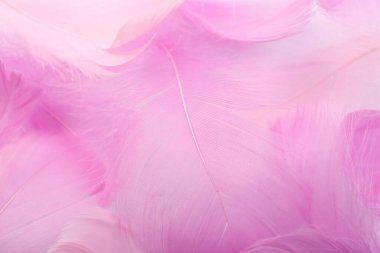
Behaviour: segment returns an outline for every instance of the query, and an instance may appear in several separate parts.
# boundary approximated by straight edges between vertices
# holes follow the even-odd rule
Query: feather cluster
[[[380,21],[378,0],[106,0],[2,0],[0,7],[0,253],[322,253],[380,253]]]

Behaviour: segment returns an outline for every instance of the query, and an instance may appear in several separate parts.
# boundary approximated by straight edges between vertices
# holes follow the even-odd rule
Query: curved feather
[[[306,218],[303,214],[304,204],[302,190],[291,175],[281,168],[278,163],[279,153],[269,133],[260,127],[254,119],[248,120],[244,118],[249,114],[244,108],[255,108],[255,87],[244,78],[251,75],[249,66],[245,69],[243,64],[247,50],[238,51],[234,44],[204,44],[192,50],[182,50],[181,43],[174,49],[170,48],[167,41],[162,40],[162,45],[148,49],[125,73],[130,79],[129,99],[130,107],[129,125],[125,148],[120,172],[125,182],[125,187],[118,192],[117,209],[123,216],[127,226],[135,236],[144,252],[239,252],[256,240],[291,231],[304,223]],[[280,198],[276,191],[271,191],[271,185],[276,185],[277,190],[283,193]],[[209,59],[203,61],[206,48]],[[233,75],[235,70],[242,75]]]
[[[125,186],[119,192],[115,203],[125,222],[143,252],[241,252],[256,241],[280,235],[286,235],[311,224],[317,227],[319,233],[332,235],[338,233],[343,237],[358,237],[358,242],[368,245],[366,239],[372,231],[368,220],[362,221],[363,213],[352,209],[352,199],[361,203],[359,196],[355,199],[338,158],[328,156],[338,145],[331,132],[324,146],[331,147],[320,162],[314,158],[316,153],[323,151],[322,147],[315,148],[311,144],[320,141],[315,136],[326,136],[326,133],[310,137],[304,133],[317,132],[313,127],[307,130],[286,137],[290,144],[285,145],[274,138],[271,132],[262,128],[263,114],[270,119],[272,111],[266,108],[270,104],[277,104],[298,95],[293,85],[307,89],[319,80],[328,87],[334,76],[344,76],[353,65],[363,58],[360,49],[349,51],[355,44],[349,44],[332,57],[328,54],[321,54],[316,64],[305,61],[305,57],[296,58],[299,64],[289,64],[289,54],[278,56],[277,50],[283,50],[293,42],[302,43],[304,38],[294,38],[290,41],[254,47],[231,41],[223,41],[199,30],[182,29],[197,26],[173,15],[167,22],[171,24],[158,35],[154,44],[136,59],[125,66],[123,76],[97,83],[90,89],[90,83],[67,90],[55,87],[55,97],[71,106],[58,112],[77,134],[96,149],[112,151],[118,156],[119,179]],[[346,218],[357,212],[357,219],[340,223],[333,208],[325,210],[326,206],[334,206],[336,199],[341,199],[339,211]],[[302,177],[310,172],[316,174],[315,181]],[[320,48],[312,47],[308,53],[314,57]],[[117,135],[120,129],[126,130],[129,135]],[[331,181],[328,188],[322,181],[328,177]],[[361,67],[357,69],[358,78],[362,76]],[[342,103],[349,103],[342,94]],[[99,90],[105,93],[103,102]],[[326,99],[318,92],[314,96]],[[305,159],[310,166],[303,167]],[[327,163],[331,157],[334,165]],[[338,94],[332,88],[330,94]],[[291,53],[302,55],[303,51]],[[104,121],[101,115],[108,115]],[[308,157],[300,156],[306,152]],[[327,46],[332,42],[327,39]],[[327,168],[334,168],[330,173]]]
[[[378,71],[379,61],[379,44],[376,38],[365,35],[359,31],[344,28],[326,16],[318,16],[314,20],[308,30],[301,34],[285,40],[260,44],[255,47],[260,54],[254,59],[257,65],[256,78],[261,86],[263,105],[269,107],[288,107],[297,104],[307,103],[311,100],[317,102],[321,100],[331,104],[332,108],[340,107],[348,112],[363,108],[377,109],[379,105],[376,96],[379,86],[375,84],[379,79]],[[338,34],[330,37],[329,34]]]
[[[362,176],[352,177],[350,171],[353,167],[349,154],[350,150],[347,145],[347,134],[344,120],[345,116],[344,109],[342,115],[339,108],[334,108],[325,104],[325,106],[320,106],[315,110],[315,105],[306,106],[295,114],[295,117],[283,121],[279,131],[282,145],[284,151],[283,156],[299,179],[307,188],[309,196],[310,220],[311,226],[325,236],[332,236],[343,239],[349,244],[366,246],[375,248],[379,246],[376,234],[377,219],[374,211],[370,208],[368,199],[362,197],[358,182],[370,175],[369,171],[363,171]],[[365,247],[361,250],[366,252]]]
[[[127,230],[120,223],[116,215],[106,210],[98,208],[98,209],[89,210],[88,212],[71,220],[66,224],[58,241],[48,252],[51,253],[73,253],[77,252],[86,253],[124,252],[143,253],[140,249],[137,248],[130,235]]]
[[[96,203],[96,196],[102,191],[104,170],[89,153],[84,152],[81,147],[67,140],[62,136],[55,136],[40,134],[29,134],[8,145],[0,150],[0,251],[16,253],[35,253],[46,252],[58,235],[61,226],[71,217],[78,214]]]
[[[251,245],[261,241],[275,244],[278,248],[277,252],[295,252],[291,247],[301,252],[306,248],[314,247],[317,253],[321,248],[335,252],[368,252],[369,247],[376,253],[378,241],[376,237],[377,220],[374,212],[366,206],[367,202],[353,186],[354,182],[346,172],[345,148],[340,136],[340,119],[334,118],[335,109],[331,114],[322,109],[314,114],[306,109],[304,113],[297,113],[295,117],[281,123],[274,137],[252,121],[245,121],[233,110],[225,106],[224,101],[209,102],[218,95],[208,90],[204,94],[195,89],[195,81],[184,72],[187,63],[179,60],[181,56],[161,47],[155,53],[162,53],[172,65],[172,74],[162,62],[154,64],[161,76],[166,73],[167,83],[163,88],[159,84],[144,101],[134,107],[133,123],[130,129],[129,147],[124,151],[131,155],[124,160],[126,184],[117,201],[118,207],[130,229],[137,237],[144,252],[242,252]],[[287,237],[300,229],[310,228],[315,229],[316,235],[301,234]],[[202,65],[187,68],[202,75]],[[292,240],[304,240],[306,245],[292,244]],[[258,246],[253,252],[267,252]],[[329,237],[338,238],[333,242],[327,241]],[[281,243],[281,237],[288,238]]]
[[[21,76],[13,73],[10,74],[6,73],[4,66],[2,64],[0,67],[0,148],[19,136],[23,132],[22,128],[26,126],[25,122],[31,118],[38,104],[40,93],[38,90],[27,86]]]
[[[369,252],[369,248],[364,245],[356,244],[351,241],[348,241],[344,238],[332,238],[326,237],[311,229],[306,230],[301,230],[291,234],[270,238],[259,242],[245,250],[245,251],[241,253],[305,253],[303,252],[318,253],[322,252],[325,253],[340,253]]]
[[[181,2],[176,0],[168,0],[164,2],[155,0],[133,1],[123,1],[119,0],[107,1],[98,0],[74,1],[37,1],[32,4],[28,1],[20,0],[16,1],[1,1],[0,19],[3,24],[2,31],[8,32],[4,34],[12,37],[13,33],[25,40],[25,44],[20,47],[26,46],[36,58],[40,59],[48,65],[57,65],[61,67],[73,67],[90,74],[102,72],[101,66],[113,66],[121,64],[132,59],[144,49],[149,40],[138,46],[122,53],[114,53],[108,50],[132,41],[156,25],[172,11]]]
[[[365,207],[366,203],[352,187],[351,178],[345,174],[344,151],[339,134],[340,121],[333,118],[334,114],[344,114],[346,105],[354,99],[340,95],[332,111],[326,118],[318,115],[303,116],[291,122],[280,135],[287,143],[279,142],[254,120],[262,120],[258,108],[262,109],[260,101],[268,98],[270,87],[255,86],[261,82],[251,78],[256,66],[248,64],[245,57],[251,57],[249,47],[244,49],[234,43],[220,43],[206,37],[197,36],[204,44],[190,50],[186,45],[190,39],[184,37],[173,46],[170,40],[161,39],[162,44],[145,52],[134,64],[140,67],[127,69],[131,84],[130,95],[129,137],[126,142],[125,154],[130,154],[122,163],[125,187],[119,194],[117,203],[127,225],[140,241],[142,249],[147,252],[240,252],[256,241],[291,233],[301,228],[312,226],[321,234],[351,239],[364,252],[374,241],[374,213]],[[316,77],[329,85],[329,75],[347,74],[348,69],[364,57],[353,50],[344,57],[355,59],[341,66],[321,64]],[[274,79],[286,85],[295,84],[294,80],[282,78]],[[327,97],[317,93],[315,101],[328,101]],[[305,79],[297,79],[299,85],[311,85]],[[358,72],[351,73],[363,77],[362,67],[356,66]],[[316,70],[316,65],[306,65],[309,71]],[[268,96],[257,98],[257,92],[263,92]],[[329,87],[331,94],[337,94],[333,87]],[[285,65],[284,71],[292,69]],[[365,86],[362,92],[369,93]],[[204,53],[207,49],[207,62]],[[359,99],[361,107],[364,100]]]
[[[357,0],[319,0],[318,2],[321,7],[325,9],[327,14],[328,14],[334,19],[347,25],[352,29],[354,29],[358,32],[362,33],[366,33],[371,36],[379,37],[379,32],[378,28],[380,20],[378,13],[379,8],[380,10],[380,5],[379,1],[375,0],[363,0],[365,1]]]
[[[273,0],[269,1],[241,0],[226,1],[222,0],[187,0],[183,7],[184,11],[210,31],[222,37],[229,39],[247,41],[266,41],[278,39],[292,35],[303,30],[304,26],[306,25],[311,14],[311,9],[313,1],[307,0],[289,0],[283,1]]]
[[[325,102],[339,115],[356,107],[377,106],[376,91],[378,52],[375,41],[345,31],[342,37],[327,38],[329,29],[319,34],[323,21],[314,25],[319,29],[283,40],[252,46],[208,34],[191,21],[184,19],[179,15],[172,15],[162,26],[151,46],[123,67],[123,75],[99,81],[87,80],[69,84],[44,77],[44,102],[56,120],[70,132],[91,155],[70,148],[72,144],[43,135],[30,141],[26,138],[8,147],[14,151],[50,159],[76,169],[63,174],[63,184],[54,184],[60,189],[51,194],[56,200],[62,193],[64,206],[79,200],[78,209],[82,212],[82,202],[77,198],[99,193],[97,188],[105,178],[109,180],[104,187],[111,187],[117,194],[115,205],[131,234],[135,250],[147,253],[186,252],[243,252],[247,250],[264,250],[262,245],[282,244],[286,249],[303,250],[303,245],[289,245],[289,240],[302,240],[319,251],[321,247],[333,247],[327,238],[334,236],[341,252],[360,252],[377,251],[374,214],[356,188],[351,176],[346,174],[346,153],[338,137],[340,121],[316,114],[309,117],[302,115],[281,125],[274,134],[265,127],[265,120],[276,116],[274,109],[288,109],[289,105]],[[82,216],[70,222],[52,251],[97,252],[107,246],[127,249],[132,246],[118,243],[96,247],[98,239],[116,233],[115,224],[102,214],[96,214],[95,221]],[[28,240],[16,245],[15,240],[40,229],[44,223],[36,222],[34,228],[17,231],[16,237],[0,236],[0,250],[23,253],[29,245],[31,250],[47,249],[53,238],[42,235],[34,241]],[[99,172],[94,177],[80,162],[83,158],[112,173],[116,171],[112,178]],[[44,191],[49,191],[56,175],[62,174],[59,166],[51,169],[53,176],[42,174],[40,180],[48,183]],[[24,220],[9,222],[7,216],[2,225],[0,216],[0,230],[29,222]],[[76,209],[68,214],[59,212],[59,226],[80,212]],[[44,119],[32,119],[33,130],[39,130],[39,123],[44,124]],[[314,232],[310,234],[294,232],[311,226]],[[76,188],[71,179],[76,177],[83,187]],[[45,212],[37,212],[24,217],[34,219]],[[36,164],[36,171],[44,172],[45,165]],[[10,160],[10,164],[21,163],[20,168],[27,162]],[[58,230],[56,225],[52,230],[55,237]],[[37,182],[30,188],[39,190]],[[237,37],[221,35],[226,38],[241,39]],[[299,50],[307,42],[309,47]],[[366,171],[363,179],[371,176]],[[99,174],[105,177],[98,181]],[[53,210],[58,206],[48,206]],[[347,42],[343,47],[341,41]]]
[[[370,201],[372,207],[379,211],[379,189],[380,191],[379,184],[380,182],[378,161],[379,157],[380,140],[379,129],[379,111],[373,110],[361,110],[349,114],[345,119],[344,125],[347,138],[348,155],[347,156],[348,161],[347,166],[348,173],[350,173],[361,193],[363,197]]]

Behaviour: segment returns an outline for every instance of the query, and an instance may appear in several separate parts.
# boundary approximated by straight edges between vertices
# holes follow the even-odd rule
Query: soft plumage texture
[[[378,27],[380,20],[377,14],[377,11],[380,6],[379,2],[375,0],[366,0],[362,1],[358,0],[319,0],[318,2],[321,7],[326,9],[327,12],[333,15],[333,18],[341,22],[344,22],[349,25],[353,28],[359,30],[358,32],[366,32],[374,36],[379,36],[379,32]]]
[[[199,0],[186,0],[184,9],[190,16],[194,18],[203,25],[210,31],[215,33],[224,38],[246,41],[265,41],[277,39],[291,35],[301,30],[308,20],[310,14],[313,1],[309,0],[273,0],[265,1],[255,0],[245,1],[233,0],[229,1],[221,0],[211,0],[207,1]]]
[[[89,210],[84,214],[71,220],[66,224],[58,241],[48,252],[51,253],[81,253],[86,252],[90,253],[117,252],[132,252],[137,253],[142,252],[135,244],[131,237],[131,235],[128,230],[119,223],[116,214],[110,212],[106,210],[98,208],[98,209]]]
[[[379,253],[379,174],[378,169],[379,137],[379,39],[377,29],[377,1],[335,0],[288,0],[284,1],[210,0],[138,0],[34,1],[17,0],[0,2],[0,52],[2,62],[0,87],[0,253],[113,253],[120,252],[143,253],[296,253],[315,252],[338,253]]]
[[[1,1],[0,18],[2,25],[1,30],[14,36],[20,36],[33,55],[42,60],[44,64],[64,68],[76,68],[87,74],[103,73],[101,66],[113,66],[122,64],[132,59],[141,52],[149,41],[140,42],[138,47],[127,50],[117,54],[109,51],[113,48],[135,40],[138,36],[152,28],[180,3],[180,0],[163,0],[123,1],[119,0],[107,1],[98,0],[72,1],[54,1],[38,0],[33,2],[22,0],[18,1]]]
[[[97,201],[93,199],[103,188],[103,170],[96,161],[74,144],[68,145],[65,140],[42,134],[20,137],[18,141],[3,148],[0,154],[1,172],[0,180],[2,188],[0,196],[0,222],[1,232],[0,239],[2,252],[27,252],[36,253],[46,251],[50,246],[51,242],[57,238],[60,229],[69,217],[91,206]]]
[[[348,156],[349,162],[346,168],[355,180],[357,180],[357,185],[363,197],[367,198],[371,205],[378,213],[379,203],[379,161],[378,163],[379,155],[379,137],[380,131],[379,126],[379,112],[372,110],[365,110],[363,111],[359,111],[349,114],[345,120],[345,130],[347,138]]]
[[[36,90],[27,86],[20,75],[14,74],[8,75],[5,71],[4,66],[1,66],[0,73],[0,90],[3,98],[0,101],[0,137],[1,135],[0,147],[1,147],[9,143],[13,138],[17,138],[18,134],[22,131],[22,127],[27,119],[29,119],[34,110],[39,99],[39,92]]]
[[[102,193],[105,185],[105,169],[101,162],[85,147],[78,140],[71,138],[46,109],[42,101],[42,91],[35,87],[29,86],[26,80],[15,74],[8,74],[2,68],[0,88],[2,92],[0,121],[1,129],[0,172],[0,232],[1,252],[29,252],[33,253],[46,252],[52,242],[56,239],[63,224],[72,216],[89,208],[103,199]]]
[[[312,230],[308,230],[304,230],[296,231],[294,234],[283,235],[272,238],[267,239],[255,244],[244,251],[243,253],[291,253],[304,253],[302,252],[318,253],[322,252],[327,253],[340,253],[363,252],[368,252],[361,249],[363,248],[367,250],[366,247],[356,242],[351,242],[347,241],[343,238],[330,237],[326,237]]]

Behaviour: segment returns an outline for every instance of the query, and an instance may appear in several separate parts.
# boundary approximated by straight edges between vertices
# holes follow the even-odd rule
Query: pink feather
[[[210,31],[215,33],[222,37],[245,41],[265,41],[277,39],[289,36],[302,30],[307,21],[311,12],[312,0],[290,0],[282,1],[276,0],[262,1],[256,0],[244,1],[234,0],[230,1],[220,0],[189,0],[185,2],[184,11],[203,25]]]
[[[104,72],[100,66],[115,66],[126,62],[138,55],[149,41],[145,41],[142,45],[117,55],[109,50],[115,47],[133,41],[137,37],[155,26],[179,4],[181,0],[170,0],[160,1],[156,0],[128,1],[114,0],[105,2],[101,0],[69,1],[46,1],[40,0],[32,2],[21,0],[16,1],[1,1],[0,6],[0,19],[3,25],[0,31],[11,36],[21,36],[24,42],[22,46],[26,46],[37,59],[43,60],[44,64],[62,67],[74,67],[87,74],[95,74]]]
[[[37,253],[46,251],[58,236],[61,226],[73,215],[84,210],[94,204],[93,198],[102,190],[103,170],[90,155],[85,153],[76,145],[68,145],[67,141],[57,137],[41,134],[29,135],[21,138],[0,151],[0,162],[1,168],[0,180],[2,189],[0,193],[0,232],[1,252],[11,252],[18,253],[24,252]]]
[[[57,253],[92,252],[96,253],[111,252],[123,252],[144,253],[135,244],[129,231],[119,223],[116,215],[106,210],[98,208],[99,209],[93,209],[88,211],[84,214],[71,220],[65,225],[57,243],[47,252],[52,253]]]
[[[276,0],[264,1],[226,0],[137,0],[33,1],[0,1],[0,53],[4,65],[0,78],[0,253],[113,253],[120,252],[143,253],[296,253],[315,252],[338,253],[376,253],[380,250],[378,229],[379,193],[378,157],[379,66],[376,1]]]

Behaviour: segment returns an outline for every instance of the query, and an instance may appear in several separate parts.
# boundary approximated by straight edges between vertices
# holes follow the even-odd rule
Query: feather
[[[350,170],[352,165],[347,146],[347,138],[345,122],[345,114],[338,116],[336,111],[326,111],[332,107],[321,107],[314,109],[314,104],[295,113],[295,117],[289,117],[285,120],[281,120],[280,126],[276,127],[281,140],[284,159],[293,171],[300,183],[304,185],[308,195],[310,224],[318,233],[328,237],[340,238],[342,244],[362,245],[359,250],[353,252],[368,252],[368,247],[376,253],[378,245],[376,234],[377,218],[373,209],[369,207],[368,199],[364,198],[357,187],[357,180],[363,179],[369,176],[369,171],[365,172],[359,177],[352,177]]]
[[[379,38],[379,32],[378,27],[380,20],[378,16],[378,11],[380,7],[379,1],[375,0],[366,0],[362,1],[356,0],[318,0],[319,5],[324,9],[328,15],[329,15],[337,21],[349,26],[351,30],[354,29],[358,32],[365,33],[370,36]]]
[[[244,82],[233,82],[223,83],[222,74],[226,67],[220,59],[229,56],[228,47],[210,51],[212,46],[206,48],[215,55],[208,59],[216,59],[210,62],[196,60],[204,51],[195,52],[171,51],[167,46],[161,45],[146,51],[146,62],[129,74],[144,78],[135,80],[138,89],[130,102],[140,94],[147,94],[139,100],[131,104],[129,135],[124,152],[129,155],[124,157],[121,166],[125,186],[118,194],[118,210],[123,214],[126,225],[141,242],[143,252],[234,252],[243,249],[253,240],[268,236],[275,232],[291,230],[302,218],[301,212],[295,208],[299,200],[293,198],[292,192],[297,190],[292,187],[288,188],[285,181],[280,182],[274,174],[266,173],[267,166],[276,171],[275,161],[268,158],[272,149],[264,131],[250,127],[251,122],[243,121],[232,109],[246,106],[250,97],[249,89]],[[295,204],[294,206],[285,205],[286,201],[277,201],[276,194],[267,190],[266,184],[275,183],[284,193],[283,198]],[[274,205],[279,207],[271,211],[274,220],[266,220],[262,211],[254,208],[258,205],[265,206]],[[233,93],[219,92],[223,87],[240,91],[239,96]],[[292,223],[282,220],[280,213],[288,213]],[[263,194],[272,200],[265,203]],[[243,193],[248,199],[239,198]],[[161,82],[154,82],[158,77]],[[227,66],[234,69],[232,64]]]
[[[37,0],[34,4],[22,0],[0,2],[0,19],[4,24],[1,31],[13,52],[5,54],[4,61],[14,71],[21,71],[26,83],[5,74],[0,84],[1,133],[6,137],[0,146],[0,252],[20,253],[107,252],[142,252],[147,253],[208,252],[345,252],[356,253],[379,252],[378,222],[377,151],[378,68],[378,39],[370,33],[352,29],[335,11],[344,7],[344,2],[319,1],[322,8],[313,8],[313,1],[303,0],[258,2],[250,1],[188,0],[184,2],[173,0],[113,1],[50,2]],[[59,77],[53,69],[63,67],[93,74],[103,73],[104,66],[118,75],[96,78],[85,75],[73,78],[64,70]],[[32,63],[41,61],[55,67],[43,68]]]
[[[122,227],[117,218],[116,215],[106,210],[98,208],[90,210],[84,215],[82,215],[71,220],[66,224],[58,241],[48,252],[51,253],[65,253],[84,252],[89,253],[124,252],[143,253],[140,249],[139,250],[131,239],[131,237],[126,228]]]
[[[63,132],[71,138],[79,141],[85,148],[91,152],[104,167],[106,171],[105,177],[107,182],[105,188],[109,195],[103,199],[104,203],[113,201],[112,198],[118,186],[118,181],[122,180],[116,172],[119,166],[120,160],[123,155],[122,151],[128,136],[129,114],[125,94],[131,87],[125,87],[124,82],[129,77],[123,76],[112,79],[98,80],[73,81],[62,84],[63,83],[53,78],[44,84],[45,90],[43,98],[45,111],[54,119],[61,129],[60,132]],[[37,123],[41,125],[41,119],[36,119]],[[119,81],[123,83],[118,85]]]
[[[156,25],[179,4],[180,0],[173,0],[159,1],[155,0],[133,1],[122,1],[118,0],[108,1],[94,0],[78,1],[36,1],[32,3],[22,0],[16,1],[1,1],[0,19],[3,24],[1,28],[5,36],[20,36],[26,45],[19,45],[28,47],[33,56],[41,60],[47,65],[54,65],[62,68],[67,67],[74,67],[87,74],[101,73],[101,66],[113,66],[121,64],[132,59],[144,49],[149,40],[142,43],[137,47],[122,53],[112,53],[110,49],[132,41]]]
[[[259,242],[245,250],[243,253],[302,253],[306,252],[313,253],[343,253],[364,252],[368,252],[369,249],[364,245],[358,245],[344,239],[340,238],[333,237],[333,238],[326,237],[310,229],[308,230],[302,230],[291,234],[270,238]]]
[[[361,110],[349,114],[345,119],[345,134],[347,137],[346,145],[348,148],[347,161],[347,172],[350,173],[358,188],[363,197],[367,199],[372,204],[370,205],[378,211],[380,202],[379,195],[379,168],[378,155],[380,146],[379,145],[380,136],[379,135],[379,111],[373,110]]]
[[[306,248],[317,251],[322,248],[334,252],[360,252],[377,251],[375,215],[355,188],[351,177],[345,173],[345,149],[340,136],[340,120],[334,118],[334,112],[328,113],[322,110],[321,115],[307,111],[281,123],[274,137],[251,121],[242,120],[233,110],[227,110],[222,103],[211,103],[207,101],[213,94],[195,96],[183,77],[184,64],[174,60],[172,53],[163,50],[173,65],[173,78],[168,74],[168,83],[172,84],[147,102],[138,107],[130,133],[131,137],[127,151],[130,155],[124,161],[125,188],[119,193],[118,206],[128,227],[137,237],[144,252],[242,252],[252,244],[275,244],[279,252],[295,252],[290,246],[301,252]],[[296,231],[310,228],[316,229],[312,234],[303,233],[292,235]],[[255,252],[264,252],[265,246],[254,246]],[[326,239],[331,237],[337,238],[332,243]],[[296,244],[299,239],[306,244]],[[161,76],[167,72],[160,70]]]
[[[199,32],[197,36],[183,36],[172,45],[173,37],[157,37],[163,42],[155,48],[149,48],[127,71],[130,78],[136,77],[130,99],[125,99],[131,102],[130,128],[125,153],[129,154],[122,163],[125,186],[120,192],[117,203],[127,225],[136,235],[144,252],[240,252],[253,243],[273,237],[285,236],[303,228],[312,227],[316,229],[315,238],[323,248],[324,240],[316,235],[339,236],[336,243],[341,243],[343,249],[352,250],[359,246],[360,252],[366,252],[375,244],[372,240],[375,228],[371,225],[375,216],[352,188],[351,178],[344,174],[344,163],[340,159],[343,154],[329,155],[336,150],[343,150],[339,136],[339,121],[333,118],[334,114],[344,114],[346,110],[365,103],[355,80],[345,79],[339,83],[331,76],[344,78],[349,72],[361,80],[366,73],[374,76],[372,69],[364,70],[358,62],[363,60],[365,65],[378,57],[362,57],[362,49],[353,43],[346,47],[334,48],[335,54],[325,53],[316,47],[309,49],[310,58],[316,62],[306,62],[309,58],[298,56],[302,63],[289,64],[293,59],[284,54],[281,68],[273,69],[278,63],[272,57],[290,43],[281,41],[259,47],[258,63],[251,63],[246,59],[252,59],[257,51],[245,48],[233,42],[224,42]],[[261,129],[255,119],[262,119],[256,113],[266,103],[281,105],[279,98],[288,100],[293,99],[295,104],[303,104],[310,97],[334,109],[323,118],[313,114],[309,117],[301,115],[280,134],[288,143],[277,143],[265,129]],[[320,84],[321,92],[295,95],[295,84],[307,89]],[[361,89],[364,95],[372,89],[368,84]],[[302,43],[304,35],[290,40]],[[327,39],[327,45],[338,43]],[[355,99],[357,104],[348,107]],[[353,94],[349,101],[346,94]],[[271,114],[271,110],[266,110],[264,114]]]
[[[372,232],[372,213],[363,207],[366,203],[350,189],[351,183],[337,157],[328,155],[334,148],[341,149],[335,137],[339,131],[324,118],[320,119],[314,115],[291,122],[280,131],[280,143],[262,121],[276,116],[271,110],[290,100],[297,104],[303,103],[309,98],[324,102],[329,100],[325,93],[331,92],[344,106],[353,101],[345,99],[354,89],[340,95],[343,85],[333,89],[330,76],[343,77],[350,68],[340,69],[363,52],[353,42],[345,47],[332,49],[328,47],[337,44],[339,40],[326,38],[326,43],[295,53],[295,60],[287,55],[278,55],[279,51],[302,44],[315,31],[265,45],[247,46],[235,41],[220,41],[220,37],[210,34],[180,15],[173,15],[162,24],[160,32],[145,51],[124,67],[123,75],[117,78],[66,85],[49,83],[47,90],[54,113],[89,147],[105,160],[117,158],[118,162],[106,164],[117,172],[108,184],[115,188],[117,199],[114,203],[124,226],[130,230],[137,245],[144,252],[241,252],[255,243],[283,236],[307,237],[312,245],[317,240],[323,247],[326,235],[339,234],[338,243],[351,247],[346,238],[357,238],[355,243],[364,253],[371,243],[367,240]],[[322,146],[331,147],[320,162],[312,157],[322,150]],[[312,235],[298,234],[294,232],[311,226],[316,227]],[[327,137],[312,126],[317,124],[332,130]],[[315,148],[310,144],[317,142],[322,135],[325,139],[324,145]],[[320,83],[321,92],[303,92]],[[352,216],[351,224],[336,219],[338,211],[346,221]],[[358,79],[363,76],[362,68],[355,66],[358,74]],[[327,178],[332,182],[326,188],[322,181]],[[315,174],[315,181],[303,175]],[[335,104],[333,113],[342,112]],[[338,210],[334,205],[335,200],[340,200]],[[331,207],[328,212],[324,209],[327,204]],[[358,99],[358,104],[363,106],[363,100]],[[64,109],[53,106],[64,104]],[[369,92],[367,84],[362,91]],[[352,199],[358,202],[358,211]],[[319,22],[316,31],[321,32]],[[303,81],[312,74],[308,82]],[[324,205],[325,199],[332,200]],[[316,136],[308,136],[311,131]]]
[[[243,109],[255,108],[256,102],[255,84],[250,83],[251,68],[244,59],[250,56],[248,49],[242,49],[234,43],[221,44],[208,35],[200,33],[194,39],[204,41],[191,49],[186,44],[190,38],[183,37],[173,50],[169,41],[158,37],[163,43],[146,51],[125,72],[133,86],[126,100],[130,103],[129,129],[124,152],[130,155],[122,157],[120,173],[126,185],[118,192],[117,209],[124,217],[125,224],[136,236],[144,252],[240,252],[254,241],[280,234],[289,233],[307,222],[303,211],[306,206],[302,188],[294,181],[294,177],[280,166],[278,150],[270,134],[252,119],[247,120]],[[276,185],[276,191],[271,189],[270,185]],[[203,58],[207,51],[207,61]],[[277,191],[282,193],[280,198]]]
[[[7,74],[3,65],[0,65],[0,92],[1,96],[0,101],[0,148],[19,136],[22,132],[22,127],[24,127],[27,120],[31,117],[37,106],[40,95],[37,90],[27,86],[23,81],[21,76],[13,73]]]
[[[245,41],[265,41],[278,39],[292,35],[303,30],[311,14],[312,1],[308,0],[292,0],[280,1],[276,0],[266,1],[257,1],[253,0],[249,1],[239,0],[228,1],[218,0],[187,0],[183,6],[184,12],[201,24],[208,30],[224,38]]]
[[[96,196],[101,193],[103,185],[103,170],[90,154],[83,151],[79,146],[71,144],[60,136],[52,136],[40,134],[29,134],[8,145],[0,150],[0,252],[25,253],[36,253],[45,252],[54,241],[58,235],[60,227],[71,217],[81,212],[93,204]]]
[[[379,81],[379,52],[378,48],[379,42],[376,38],[365,35],[359,31],[344,28],[330,17],[318,14],[314,19],[306,31],[301,34],[284,40],[256,45],[254,49],[260,52],[255,58],[255,69],[251,70],[255,73],[255,78],[251,79],[259,88],[261,104],[266,107],[275,107],[282,108],[310,102],[310,100],[317,102],[331,103],[334,110],[344,110],[348,112],[364,108],[375,109],[380,108],[376,96],[379,86],[375,84]],[[335,33],[337,36],[328,36]],[[308,45],[304,47],[300,45]]]

